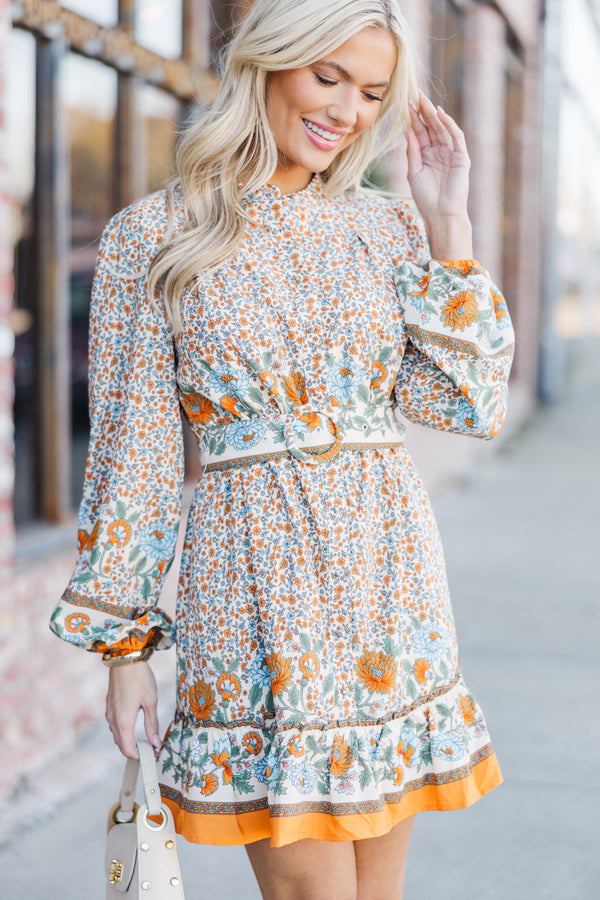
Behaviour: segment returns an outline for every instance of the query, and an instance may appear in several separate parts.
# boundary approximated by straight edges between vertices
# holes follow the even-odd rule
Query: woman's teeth
[[[303,119],[304,124],[312,131],[327,140],[331,141],[335,141],[341,138],[343,136],[339,133],[336,133],[327,131],[319,127],[313,123],[308,120]]]

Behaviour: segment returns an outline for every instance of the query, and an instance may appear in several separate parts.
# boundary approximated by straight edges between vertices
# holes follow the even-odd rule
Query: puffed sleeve
[[[425,238],[415,242],[414,229],[411,240],[404,245],[409,249],[397,266],[395,279],[405,325],[406,345],[394,392],[399,411],[410,420],[442,430],[491,439],[500,429],[505,415],[509,376],[514,350],[514,334],[505,299],[479,263],[473,259],[444,261],[431,260]]]
[[[78,554],[74,573],[52,616],[50,626],[55,635],[89,650],[130,652],[148,645],[166,649],[173,641],[171,619],[157,607],[161,586],[173,559],[181,511],[183,472],[183,445],[177,393],[173,344],[163,312],[156,310],[146,296],[147,280],[139,275],[154,252],[147,214],[133,208],[115,216],[102,235],[91,300],[89,390],[91,429],[83,496],[79,513]]]

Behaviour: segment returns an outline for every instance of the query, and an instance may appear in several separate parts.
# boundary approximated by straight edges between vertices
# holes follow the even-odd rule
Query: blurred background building
[[[0,0],[0,681],[2,685],[0,749],[0,802],[9,798],[28,774],[71,747],[87,724],[102,714],[105,679],[85,655],[61,644],[48,632],[48,617],[69,576],[87,441],[87,316],[91,282],[100,231],[114,211],[163,185],[171,173],[177,131],[197,104],[210,104],[216,90],[215,59],[229,27],[250,1],[188,0]],[[523,422],[540,401],[556,398],[568,373],[569,353],[579,338],[600,331],[600,108],[593,94],[600,79],[600,1],[591,0],[404,0],[403,6],[416,35],[424,68],[423,88],[454,115],[465,129],[472,159],[471,211],[478,255],[505,291],[518,333],[518,350],[512,377],[512,425]],[[378,175],[399,191],[406,191],[402,152],[389,159]]]

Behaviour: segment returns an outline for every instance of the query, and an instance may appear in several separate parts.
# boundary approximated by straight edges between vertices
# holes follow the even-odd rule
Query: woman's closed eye
[[[317,73],[314,73],[316,79],[321,85],[330,87],[335,86],[338,82],[334,80],[329,79]],[[372,94],[368,92],[362,92],[365,98],[370,101],[382,102],[383,97],[376,95]]]

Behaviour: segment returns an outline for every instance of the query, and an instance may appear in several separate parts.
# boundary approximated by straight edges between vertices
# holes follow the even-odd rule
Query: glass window
[[[138,43],[164,57],[171,58],[177,58],[181,56],[182,48],[182,0],[137,0],[135,19],[135,38]]]
[[[61,5],[77,13],[95,21],[104,26],[111,26],[117,23],[118,15],[118,0],[61,0]]]
[[[34,334],[35,286],[33,280],[33,230],[32,209],[34,182],[35,102],[35,39],[27,32],[14,29],[8,35],[6,70],[6,141],[10,190],[12,197],[12,226],[14,253],[15,305],[12,316],[12,324],[15,335],[15,484],[14,513],[17,524],[30,519],[35,515],[35,480],[34,476],[36,347]]]
[[[74,506],[78,503],[84,471],[88,434],[87,389],[87,339],[90,292],[100,233],[114,211],[114,150],[117,77],[115,71],[100,63],[70,53],[62,62],[60,84],[61,101],[66,109],[69,135],[71,207],[71,245],[69,257],[70,289],[71,363],[72,443],[72,495]]]
[[[174,171],[174,156],[180,112],[180,102],[173,96],[152,86],[144,85],[139,87],[138,102],[139,118],[143,139],[145,174],[145,192],[149,193],[164,187]]]

